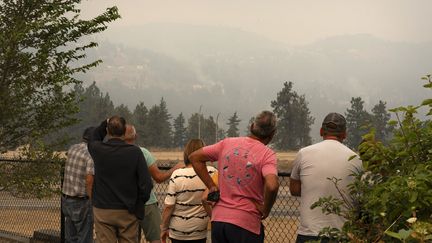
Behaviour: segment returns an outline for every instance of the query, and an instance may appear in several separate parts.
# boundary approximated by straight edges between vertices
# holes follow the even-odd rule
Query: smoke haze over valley
[[[215,25],[211,22],[191,23],[184,21],[178,23],[159,21],[129,24],[128,13],[119,4],[120,13],[126,20],[109,28],[104,35],[98,36],[99,48],[89,53],[89,59],[100,58],[105,62],[82,77],[86,84],[95,81],[104,92],[108,92],[116,104],[124,103],[132,110],[139,101],[143,101],[147,107],[159,103],[161,96],[167,101],[169,112],[175,116],[182,111],[187,117],[192,113],[197,112],[201,104],[204,116],[215,116],[220,112],[219,123],[221,127],[227,122],[227,118],[237,111],[242,122],[239,129],[244,133],[247,122],[254,113],[262,109],[271,109],[270,103],[282,88],[285,81],[293,81],[295,90],[300,94],[305,94],[312,114],[316,118],[311,134],[314,139],[318,140],[318,129],[324,115],[331,111],[344,113],[350,104],[351,97],[361,96],[365,103],[366,109],[370,110],[380,100],[386,101],[388,108],[411,104],[416,105],[428,95],[422,87],[421,76],[432,72],[432,42],[430,38],[405,39],[377,35],[373,30],[369,33],[362,28],[358,31],[325,34],[313,41],[292,43],[245,27],[241,28],[234,25]],[[289,32],[295,35],[295,30],[281,30]],[[90,8],[97,1],[89,1]],[[143,16],[147,12],[143,8]]]

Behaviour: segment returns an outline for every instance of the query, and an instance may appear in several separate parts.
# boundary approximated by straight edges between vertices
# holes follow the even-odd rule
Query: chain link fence
[[[62,219],[60,202],[61,176],[62,172],[59,168],[57,164],[48,164],[44,165],[46,170],[54,169],[58,170],[59,180],[50,185],[54,188],[50,188],[54,193],[49,197],[44,197],[39,199],[16,191],[12,188],[7,188],[2,185],[7,185],[7,180],[30,168],[35,166],[35,162],[8,158],[0,158],[0,242],[57,242],[61,237],[61,225]],[[270,215],[264,222],[266,238],[265,242],[274,243],[279,242],[283,243],[288,242],[295,242],[296,233],[298,222],[298,212],[299,202],[297,198],[291,196],[289,192],[289,173],[279,173],[280,186],[277,200]],[[159,207],[162,209],[168,182],[158,184],[154,183],[154,189],[159,202]],[[167,169],[170,167],[160,163],[162,169]]]

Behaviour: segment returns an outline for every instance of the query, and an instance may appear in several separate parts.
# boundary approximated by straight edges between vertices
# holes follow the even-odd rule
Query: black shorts
[[[260,235],[255,234],[247,230],[233,224],[222,222],[212,221],[212,231],[211,233],[212,243],[264,243],[264,227],[261,223],[261,231]]]
[[[305,243],[311,241],[319,241],[321,243],[328,243],[329,241],[329,239],[325,238],[321,238],[317,236],[310,236],[298,234],[297,236],[296,243]]]

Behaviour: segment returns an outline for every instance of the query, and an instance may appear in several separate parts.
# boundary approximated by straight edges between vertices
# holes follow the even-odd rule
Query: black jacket
[[[149,198],[153,185],[151,179],[142,151],[136,146],[125,143],[122,139],[113,138],[103,142],[106,132],[107,121],[103,121],[101,125],[94,130],[88,144],[88,148],[94,162],[95,173],[94,177],[93,194],[93,203],[94,207],[104,209],[127,209],[130,213],[134,214],[141,220],[144,216],[144,207],[145,203]]]

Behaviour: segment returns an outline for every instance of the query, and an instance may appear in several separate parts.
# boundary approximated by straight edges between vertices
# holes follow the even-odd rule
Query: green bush
[[[355,175],[356,179],[350,186],[347,193],[341,192],[343,199],[323,198],[316,202],[312,207],[321,207],[325,213],[336,213],[345,217],[347,221],[344,225],[342,231],[335,229],[323,229],[321,233],[341,242],[432,242],[432,122],[428,119],[420,119],[415,116],[427,109],[426,118],[432,115],[432,99],[428,99],[418,106],[401,107],[390,110],[397,119],[389,122],[397,127],[393,139],[386,145],[375,139],[375,130],[371,131],[363,137],[363,141],[358,148],[359,153],[364,167],[364,171]],[[421,79],[426,81],[425,88],[432,89],[431,75],[427,75]],[[356,203],[352,204],[345,200],[349,196]],[[333,178],[336,187],[338,180]]]

